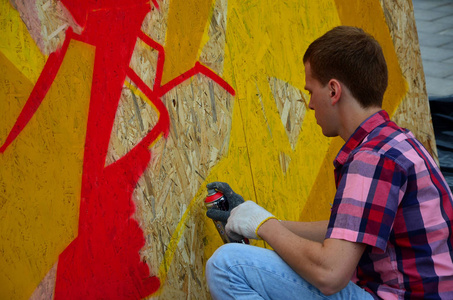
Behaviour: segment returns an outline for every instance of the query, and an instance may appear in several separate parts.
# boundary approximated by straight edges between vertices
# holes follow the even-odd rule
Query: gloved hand
[[[253,201],[247,201],[234,208],[231,212],[229,217],[225,228],[228,236],[232,238],[237,240],[243,237],[251,239],[262,239],[258,236],[257,232],[260,226],[266,221],[273,218],[277,219],[276,217]]]
[[[224,196],[228,203],[228,211],[223,211],[218,209],[212,208],[207,210],[206,215],[210,218],[214,220],[219,221],[226,223],[230,215],[231,210],[239,205],[239,204],[244,203],[243,197],[235,193],[227,183],[221,182],[214,182],[207,184],[207,189],[214,189],[220,191]]]

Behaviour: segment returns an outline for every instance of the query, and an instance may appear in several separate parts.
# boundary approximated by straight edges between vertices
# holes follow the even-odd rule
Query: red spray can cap
[[[208,189],[208,195],[205,199],[205,203],[208,203],[213,202],[217,200],[223,196],[223,194],[221,192],[217,191],[214,189]]]

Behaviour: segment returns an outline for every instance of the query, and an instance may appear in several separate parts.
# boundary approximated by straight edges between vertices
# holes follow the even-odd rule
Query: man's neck
[[[368,118],[383,109],[379,107],[375,107],[363,108],[356,101],[356,104],[350,105],[343,110],[342,115],[342,130],[340,130],[340,137],[346,142],[360,125]]]

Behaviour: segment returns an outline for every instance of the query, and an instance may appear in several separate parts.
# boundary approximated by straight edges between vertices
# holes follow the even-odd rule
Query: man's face
[[[309,93],[310,97],[309,108],[315,111],[315,116],[317,123],[321,128],[324,135],[328,137],[333,137],[338,135],[338,126],[337,126],[334,107],[331,100],[330,93],[331,92],[328,87],[328,85],[323,86],[319,81],[312,76],[310,64],[308,61],[305,65],[305,82],[306,80],[305,88]]]

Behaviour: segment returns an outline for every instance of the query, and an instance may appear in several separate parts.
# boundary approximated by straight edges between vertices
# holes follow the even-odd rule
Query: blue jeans
[[[274,251],[249,245],[234,243],[222,245],[207,262],[206,271],[207,282],[213,299],[243,299],[247,300],[256,299],[358,299],[374,299],[370,294],[355,284],[351,282],[341,291],[331,296],[325,296],[315,287],[306,281],[290,268]]]

